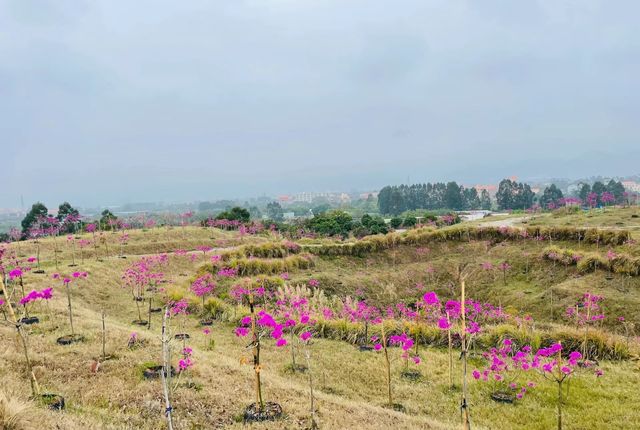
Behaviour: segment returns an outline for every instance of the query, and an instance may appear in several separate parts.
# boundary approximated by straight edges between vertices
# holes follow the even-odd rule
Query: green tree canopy
[[[44,204],[40,202],[35,202],[32,206],[31,210],[26,214],[25,218],[21,221],[22,230],[23,234],[27,234],[32,227],[38,220],[41,217],[46,217],[48,214],[48,209]]]

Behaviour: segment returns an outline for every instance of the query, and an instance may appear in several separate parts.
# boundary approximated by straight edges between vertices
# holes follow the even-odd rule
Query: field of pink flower
[[[448,240],[416,245],[405,243],[365,255],[324,255],[269,232],[247,234],[211,226],[105,233],[95,242],[91,230],[63,244],[44,239],[2,247],[3,293],[0,297],[0,342],[6,346],[0,359],[0,425],[11,428],[253,428],[486,428],[490,429],[607,428],[638,428],[640,413],[634,406],[640,400],[637,331],[640,297],[638,277],[618,270],[620,255],[639,255],[635,244],[606,245],[524,237],[504,232],[505,240]],[[574,255],[598,254],[605,262],[585,272],[573,259],[549,258],[549,246],[574,250]],[[81,257],[74,246],[86,240]]]

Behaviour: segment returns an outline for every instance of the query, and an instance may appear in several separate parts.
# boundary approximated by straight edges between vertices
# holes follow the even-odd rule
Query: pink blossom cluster
[[[213,291],[216,285],[213,281],[213,278],[211,274],[206,274],[197,278],[192,284],[190,289],[195,295],[199,297],[203,297]]]
[[[39,300],[50,300],[52,297],[52,288],[46,288],[40,291],[34,290],[30,292],[20,300],[20,304],[23,305]]]

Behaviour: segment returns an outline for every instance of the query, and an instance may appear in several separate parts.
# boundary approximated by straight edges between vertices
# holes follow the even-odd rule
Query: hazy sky
[[[294,0],[162,1],[0,0],[0,206],[19,206],[21,193],[27,204],[39,199],[51,204],[66,200],[79,205],[145,201],[184,201],[314,190],[374,189],[390,182],[456,180],[466,183],[489,182],[514,174],[524,178],[630,174],[639,172],[640,92],[640,1],[389,0]]]

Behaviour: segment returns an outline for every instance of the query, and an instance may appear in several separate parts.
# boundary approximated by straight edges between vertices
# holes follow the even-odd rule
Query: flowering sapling
[[[579,366],[579,360],[583,358],[581,353],[577,351],[570,352],[566,361],[562,355],[562,347],[561,343],[556,343],[547,348],[540,348],[529,360],[531,368],[536,369],[546,379],[555,382],[558,388],[557,411],[557,429],[562,430],[563,410],[564,400],[566,396],[563,396],[563,383],[568,379],[575,375]],[[594,373],[596,377],[602,376],[604,372],[600,369],[595,369]]]
[[[531,370],[531,365],[527,358],[531,352],[531,346],[525,346],[520,349],[516,349],[511,339],[504,339],[500,348],[492,348],[488,351],[483,353],[483,357],[488,361],[489,365],[481,371],[475,370],[471,373],[474,379],[491,383],[493,386],[492,398],[497,401],[504,401],[511,402],[515,399],[522,399],[528,388],[532,388],[535,384],[531,381],[524,384],[519,383],[518,380],[521,374]]]
[[[503,275],[503,282],[506,287],[507,284],[507,273],[511,268],[511,266],[506,260],[498,265],[498,268],[502,271]]]
[[[211,274],[207,273],[207,274],[197,278],[192,284],[190,289],[194,294],[202,299],[202,305],[204,310],[206,296],[214,290],[215,286],[213,282],[213,278]]]
[[[75,254],[76,243],[74,235],[67,235],[67,242],[71,248],[72,254],[72,264],[68,267],[76,267]]]
[[[94,246],[94,250],[96,261],[100,260],[99,259],[98,244],[96,238],[96,233],[97,227],[96,223],[90,223],[86,225],[85,230],[90,233],[92,234],[92,241]]]
[[[582,355],[584,360],[588,360],[589,353],[588,342],[588,338],[589,326],[603,320],[605,317],[601,303],[604,299],[604,297],[595,295],[590,293],[585,293],[579,302],[573,307],[568,307],[566,311],[566,315],[569,319],[573,319],[578,327],[584,327],[584,337],[582,347]]]
[[[211,251],[213,248],[209,246],[201,245],[203,246],[200,246],[196,247],[196,249],[202,252],[204,261],[206,261],[206,256],[207,252]]]
[[[80,239],[78,242],[78,245],[80,249],[81,263],[82,264],[84,265],[84,248],[92,243],[88,240],[84,239]]]
[[[251,342],[247,347],[252,349],[255,380],[255,407],[260,412],[264,411],[265,405],[262,394],[261,376],[262,366],[260,360],[261,338],[268,336],[274,340],[276,347],[284,347],[287,343],[283,332],[284,326],[276,321],[272,315],[262,310],[257,313],[253,292],[249,290],[245,295],[250,311],[250,315],[245,317],[240,321],[240,325],[234,330],[237,337],[244,337],[251,334]],[[247,362],[243,358],[240,363]]]
[[[207,350],[211,350],[213,349],[215,345],[215,341],[212,339],[211,335],[211,331],[208,327],[204,327],[206,328],[203,328],[202,332],[205,337],[205,349]]]
[[[71,277],[67,277],[61,276],[56,273],[51,276],[55,279],[62,279],[63,284],[66,290],[68,302],[69,317],[70,321],[71,335],[75,337],[75,332],[73,322],[72,302],[70,285],[73,281],[81,279],[87,278],[88,274],[87,272],[74,272]]]
[[[383,352],[385,367],[385,377],[387,385],[388,406],[396,408],[394,407],[398,406],[393,403],[391,374],[391,364],[392,360],[390,356],[389,346],[400,346],[402,350],[402,357],[412,348],[414,341],[404,333],[400,335],[393,335],[387,338],[387,335],[384,323],[385,319],[379,318],[374,322],[380,324],[380,338],[373,336],[371,340],[376,343],[374,345],[374,350]],[[391,316],[392,311],[387,313],[387,316]]]
[[[40,392],[37,379],[32,366],[28,347],[27,336],[22,327],[22,324],[19,323],[17,319],[12,306],[10,302],[3,302],[2,306],[4,314],[4,306],[8,309],[10,321],[15,327],[22,344],[26,367],[29,375],[32,395],[34,397],[38,396]],[[8,298],[8,293],[4,281],[4,277],[0,275],[0,291],[2,291],[4,296]]]
[[[129,238],[129,234],[125,232],[127,230],[123,229],[119,238],[118,238],[120,246],[120,253],[119,257],[121,258],[125,258],[124,251],[124,246],[128,245]]]

